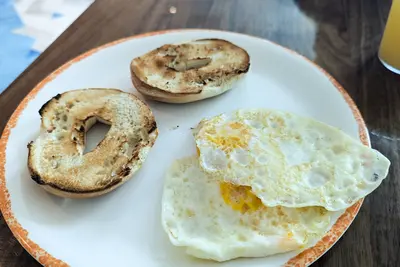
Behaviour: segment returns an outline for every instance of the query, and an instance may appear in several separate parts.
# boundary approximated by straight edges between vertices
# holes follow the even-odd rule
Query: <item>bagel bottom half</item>
[[[131,71],[131,79],[134,86],[138,91],[148,99],[157,101],[162,102],[174,104],[180,104],[193,102],[205,99],[214,97],[222,94],[237,86],[239,82],[243,79],[245,73],[235,76],[228,80],[222,85],[214,88],[209,88],[205,90],[198,93],[172,93],[158,89],[144,82],[139,78],[137,77],[135,73]]]
[[[98,196],[110,192],[128,180],[140,169],[156,139],[158,134],[155,119],[149,107],[134,95],[115,89],[99,89],[95,88],[69,91],[56,96],[43,105],[39,112],[41,116],[41,132],[37,139],[29,143],[28,166],[32,180],[49,192],[58,196],[72,198],[86,198]],[[84,153],[86,138],[86,133],[97,121],[110,125],[110,129],[101,142],[90,152]]]
[[[236,83],[243,78],[249,70],[250,66],[250,57],[246,50],[236,45],[229,41],[221,39],[211,38],[171,44],[166,44],[131,60],[130,68],[132,83],[137,90],[146,97],[153,100],[170,103],[187,103],[202,100],[220,95],[236,87],[238,87]]]

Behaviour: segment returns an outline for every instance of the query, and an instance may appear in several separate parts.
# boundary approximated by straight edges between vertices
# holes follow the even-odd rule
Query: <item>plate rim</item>
[[[53,266],[61,267],[70,266],[61,260],[56,258],[38,245],[28,237],[29,232],[21,226],[14,216],[11,206],[10,194],[7,189],[5,173],[6,155],[6,150],[8,141],[11,131],[16,125],[23,111],[29,102],[34,99],[38,92],[47,84],[72,65],[90,56],[99,51],[107,48],[130,40],[143,38],[153,36],[186,31],[221,32],[239,35],[249,38],[254,38],[282,48],[291,54],[308,62],[328,78],[341,95],[348,106],[350,108],[358,126],[358,130],[360,141],[365,145],[370,147],[369,137],[365,122],[357,106],[345,89],[328,73],[324,69],[308,58],[295,51],[264,38],[243,33],[213,29],[195,29],[188,28],[184,29],[172,29],[147,32],[118,39],[93,48],[71,59],[59,67],[48,75],[33,88],[22,100],[12,114],[6,124],[2,133],[0,141],[0,209],[5,221],[13,235],[27,252],[36,260],[44,266]],[[283,266],[287,267],[298,266],[308,266],[317,260],[325,253],[341,238],[357,215],[363,203],[363,199],[361,199],[350,207],[346,209],[333,225],[329,231],[312,247],[306,249],[300,253],[288,260]]]

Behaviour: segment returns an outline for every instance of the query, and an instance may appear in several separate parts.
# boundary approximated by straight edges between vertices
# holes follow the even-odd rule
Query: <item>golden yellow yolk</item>
[[[207,139],[211,142],[215,144],[225,152],[230,152],[237,148],[247,148],[251,137],[250,130],[247,126],[241,123],[237,122],[232,122],[223,126],[222,129],[218,129],[218,134],[214,127],[206,131]]]
[[[263,205],[260,199],[251,192],[251,187],[247,186],[235,185],[231,183],[225,182],[220,182],[220,191],[223,199],[225,203],[232,207],[232,209],[239,211],[242,213],[255,211],[263,207]]]

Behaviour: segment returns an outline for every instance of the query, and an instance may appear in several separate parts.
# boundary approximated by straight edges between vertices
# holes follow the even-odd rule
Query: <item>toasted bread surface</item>
[[[28,166],[33,180],[51,193],[64,197],[73,197],[80,198],[97,196],[111,191],[126,181],[140,168],[157,137],[158,132],[154,117],[149,107],[135,96],[115,89],[94,89],[73,90],[54,97],[45,104],[40,110],[41,120],[41,132],[38,138],[29,144]],[[85,145],[85,134],[97,120],[112,126],[102,141],[91,151],[85,154],[83,153]]]
[[[217,39],[203,39],[177,45],[168,44],[151,51],[144,55],[133,59],[130,65],[132,81],[136,89],[141,93],[150,98],[165,102],[182,103],[195,101],[214,96],[225,92],[233,87],[237,81],[241,78],[248,72],[250,64],[250,58],[247,52],[243,49],[225,40]]]

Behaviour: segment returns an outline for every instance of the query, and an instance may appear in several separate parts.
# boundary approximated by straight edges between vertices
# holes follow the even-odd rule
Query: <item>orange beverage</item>
[[[392,5],[384,33],[381,43],[379,53],[379,57],[383,64],[389,69],[395,72],[400,74],[400,0],[393,0]]]

